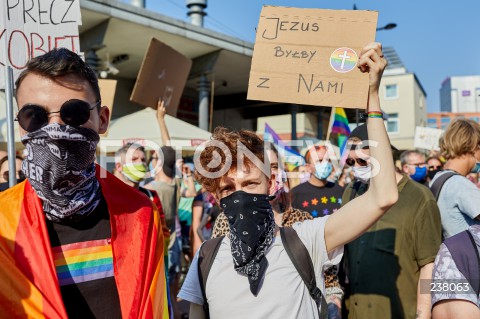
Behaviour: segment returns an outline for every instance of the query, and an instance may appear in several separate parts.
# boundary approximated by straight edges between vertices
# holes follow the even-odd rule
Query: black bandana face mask
[[[22,170],[38,196],[43,202],[43,208],[48,219],[56,221],[77,221],[91,213],[97,206],[101,198],[101,192],[99,183],[95,176],[95,154],[99,136],[95,131],[85,128],[54,123],[43,127],[37,131],[31,132],[22,137],[22,142],[26,147],[28,154],[22,164]]]
[[[259,286],[269,263],[265,257],[265,253],[272,243],[275,231],[275,224],[273,211],[269,202],[272,198],[268,195],[254,194],[247,193],[243,191],[237,191],[219,201],[221,206],[229,221],[230,231],[231,251],[236,271],[248,276],[251,292],[256,296],[259,291]]]

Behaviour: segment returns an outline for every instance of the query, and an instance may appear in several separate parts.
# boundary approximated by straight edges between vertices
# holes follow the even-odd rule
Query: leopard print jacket
[[[338,274],[338,266],[333,266],[326,270],[324,274],[326,291],[326,298],[327,302],[332,301],[332,297],[335,297],[341,300],[343,296],[343,291],[339,283]],[[294,223],[298,222],[302,222],[306,220],[312,220],[313,218],[309,213],[297,209],[293,209],[288,212],[285,212],[282,217],[282,226],[287,227],[291,227]],[[229,226],[228,219],[223,212],[216,218],[212,233],[212,238],[228,235],[229,231]]]

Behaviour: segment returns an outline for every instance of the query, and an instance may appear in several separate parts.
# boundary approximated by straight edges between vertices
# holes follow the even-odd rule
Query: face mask
[[[427,175],[430,180],[432,180],[436,174],[437,173],[441,171],[440,169],[435,169],[437,170],[431,170],[431,171],[429,170]]]
[[[85,128],[54,123],[43,127],[37,131],[31,132],[22,137],[22,142],[25,146],[28,154],[22,164],[22,170],[38,196],[43,202],[43,208],[48,219],[57,221],[64,220],[76,221],[89,214],[96,208],[102,196],[99,183],[95,176],[95,154],[99,136],[95,131]]]
[[[323,161],[320,163],[315,164],[315,175],[318,179],[322,180],[326,180],[331,173],[333,169],[332,165],[330,162],[326,161]]]
[[[471,173],[480,173],[480,162],[476,162],[476,165],[472,168]]]
[[[230,230],[231,251],[234,262],[234,267],[237,272],[248,276],[251,292],[256,296],[259,290],[259,285],[264,275],[268,265],[268,261],[265,257],[265,253],[272,243],[274,235],[275,227],[274,215],[269,200],[271,200],[270,196],[262,194],[252,194],[241,191],[237,191],[220,200],[221,207],[228,219]]]
[[[301,177],[300,178],[300,183],[304,183],[308,181],[310,179],[311,175],[309,172],[303,172],[303,176]]]
[[[423,182],[425,179],[427,175],[427,167],[415,167],[415,173],[412,175],[410,175],[411,179],[418,182]]]
[[[147,172],[147,168],[145,164],[143,163],[129,163],[131,164],[126,164],[122,166],[122,172],[125,177],[131,181],[135,183],[138,183],[144,179]]]
[[[359,181],[363,183],[369,183],[371,176],[371,167],[370,165],[366,165],[368,166],[353,167],[354,179]]]

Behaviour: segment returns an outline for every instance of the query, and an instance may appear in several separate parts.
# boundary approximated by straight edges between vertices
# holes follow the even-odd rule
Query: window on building
[[[427,127],[432,128],[438,128],[437,123],[437,119],[435,118],[428,118],[427,121]]]
[[[388,118],[386,122],[386,126],[387,132],[392,134],[399,133],[400,130],[399,125],[399,120],[398,113],[389,113],[388,116]]]
[[[441,129],[446,129],[446,128],[450,122],[452,120],[448,117],[445,117],[441,118]]]
[[[385,99],[394,99],[398,98],[398,88],[397,84],[389,84],[385,86]]]

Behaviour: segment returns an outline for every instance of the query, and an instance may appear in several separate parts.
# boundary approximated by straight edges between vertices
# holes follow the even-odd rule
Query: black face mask
[[[429,170],[427,175],[430,180],[432,180],[436,174],[437,173],[441,171],[442,170],[438,169],[436,170]]]
[[[264,194],[252,194],[241,191],[237,191],[219,201],[221,206],[228,219],[230,228],[231,251],[236,271],[247,275],[250,285],[250,289],[254,296],[258,294],[260,282],[264,275],[268,265],[268,261],[265,257],[265,253],[272,243],[275,231],[275,224],[273,212],[270,203],[271,197]]]

